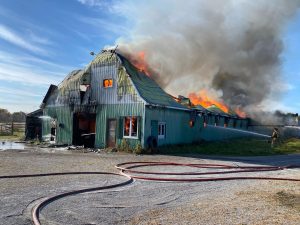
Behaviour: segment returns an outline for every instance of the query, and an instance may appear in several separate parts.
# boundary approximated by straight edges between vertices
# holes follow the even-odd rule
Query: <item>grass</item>
[[[185,145],[165,146],[160,149],[160,153],[165,154],[174,154],[178,155],[191,154],[216,155],[239,156],[255,156],[272,155],[281,154],[300,153],[300,139],[293,138],[285,140],[278,144],[273,148],[271,148],[271,144],[266,140],[258,139],[244,139],[232,140],[213,142],[204,142],[196,144],[189,145]]]
[[[292,138],[284,141],[279,145],[274,148],[274,151],[282,154],[296,153],[300,153],[300,139]]]
[[[0,140],[7,141],[17,141],[24,140],[24,132],[18,131],[16,131],[12,134],[14,135],[0,135]]]
[[[300,212],[300,195],[298,194],[289,193],[282,191],[276,193],[276,197],[282,205],[299,210]]]

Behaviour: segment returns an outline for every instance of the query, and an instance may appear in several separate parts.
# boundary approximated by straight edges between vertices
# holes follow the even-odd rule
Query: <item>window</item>
[[[236,128],[237,126],[237,120],[235,119],[233,119],[233,127]]]
[[[203,117],[203,126],[206,127],[207,127],[208,121],[208,117],[209,116],[205,115]]]
[[[243,126],[243,121],[242,120],[238,120],[240,121],[240,128],[244,127]]]
[[[104,79],[103,82],[103,86],[104,88],[108,88],[113,86],[113,79]]]
[[[193,120],[189,120],[189,125],[190,127],[194,127],[195,123],[195,121]]]
[[[225,117],[224,120],[224,127],[228,127],[229,122],[229,118],[227,117]]]
[[[126,117],[125,116],[124,121],[123,136],[129,138],[138,138],[138,121],[137,117]]]
[[[158,139],[165,139],[166,133],[166,123],[164,122],[159,122],[158,125]]]
[[[219,116],[215,116],[215,126],[218,126],[219,124]]]

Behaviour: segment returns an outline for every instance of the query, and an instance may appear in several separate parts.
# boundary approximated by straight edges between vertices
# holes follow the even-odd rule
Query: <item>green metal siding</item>
[[[241,122],[242,126],[241,128],[245,130],[249,129],[248,128],[248,120],[247,119],[243,119]]]
[[[233,130],[233,121],[236,119],[230,119],[229,122],[228,128],[224,128],[224,122],[219,124],[219,126],[210,125],[203,129],[202,128],[201,134],[201,138],[205,140],[210,141],[220,140],[236,138],[247,137],[252,136],[252,135],[238,130],[247,130],[247,127],[248,121],[244,119],[243,120],[239,119],[238,118],[236,122],[236,126]]]
[[[73,131],[72,133],[73,123],[73,114],[69,107],[65,106],[60,106],[62,107],[46,107],[43,112],[43,116],[48,116],[52,118],[57,119],[56,130],[56,143],[59,144],[72,144],[72,137]],[[50,119],[43,119],[42,127],[43,131],[43,137],[45,137],[50,134],[51,127],[50,126]],[[59,124],[63,125],[60,128]]]
[[[158,145],[160,146],[170,144],[180,144],[191,143],[203,140],[211,141],[243,137],[250,136],[249,134],[240,132],[238,129],[245,129],[247,125],[247,120],[239,120],[237,123],[237,129],[230,129],[224,127],[224,118],[219,118],[219,126],[215,126],[215,116],[209,116],[209,125],[206,127],[203,126],[204,118],[197,116],[194,127],[189,127],[190,113],[192,112],[162,108],[154,108],[150,109],[147,106],[145,116],[146,120],[145,121],[144,140],[145,144],[147,140],[151,133],[151,121],[156,120],[159,122],[166,122],[166,135],[165,139],[158,139]],[[242,128],[238,127],[241,122]],[[232,121],[231,124],[232,127]]]
[[[189,126],[190,116],[190,112],[188,111],[177,110],[164,108],[154,108],[150,109],[147,106],[145,116],[146,120],[145,121],[144,140],[145,144],[149,136],[151,136],[151,121],[156,120],[159,122],[166,122],[166,135],[165,139],[158,139],[158,146],[170,144],[191,143],[194,141],[200,140],[200,132],[203,126],[203,119],[200,119],[200,117],[197,117],[194,128]]]
[[[236,119],[237,121],[237,119],[230,118],[228,121],[228,127],[233,128],[234,128],[234,122],[235,120],[237,125],[237,123]]]
[[[250,134],[240,132],[238,129],[226,128],[225,128],[221,126],[208,126],[202,130],[201,134],[201,138],[207,141],[213,141],[229,139],[236,138],[251,136]]]
[[[133,149],[139,142],[143,147],[143,140],[139,137],[143,137],[144,134],[143,129],[144,103],[132,103],[130,104],[120,104],[102,105],[98,105],[97,109],[96,122],[96,134],[95,147],[99,148],[103,148],[107,146],[106,140],[107,134],[107,119],[117,119],[117,132],[116,137],[117,145],[120,145],[123,138],[122,135],[122,130],[123,124],[120,124],[120,118],[127,116],[135,116],[140,117],[139,124],[138,139],[133,139],[125,138]]]
[[[208,124],[210,125],[214,125],[215,123],[215,115],[209,115],[208,118]]]

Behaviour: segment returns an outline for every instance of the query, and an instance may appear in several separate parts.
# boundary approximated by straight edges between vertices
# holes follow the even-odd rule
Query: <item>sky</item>
[[[50,84],[58,85],[71,70],[83,68],[94,58],[90,55],[90,51],[98,52],[106,46],[113,46],[116,40],[130,35],[130,29],[135,25],[121,12],[127,8],[122,3],[118,9],[118,1],[108,0],[0,0],[0,108],[5,108],[12,112],[22,111],[29,112],[38,109],[45,95]],[[287,25],[282,35],[284,50],[281,57],[282,63],[282,72],[287,83],[283,97],[277,102],[269,102],[284,111],[300,113],[300,65],[299,61],[300,57],[300,12]]]

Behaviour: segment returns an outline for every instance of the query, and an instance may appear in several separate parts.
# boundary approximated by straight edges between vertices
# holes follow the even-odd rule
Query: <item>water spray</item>
[[[250,131],[248,131],[232,128],[230,128],[226,127],[228,128],[218,126],[208,125],[206,126],[208,127],[221,129],[234,131],[242,133],[245,133],[258,136],[269,138],[271,138],[271,136],[269,135],[262,134]]]

